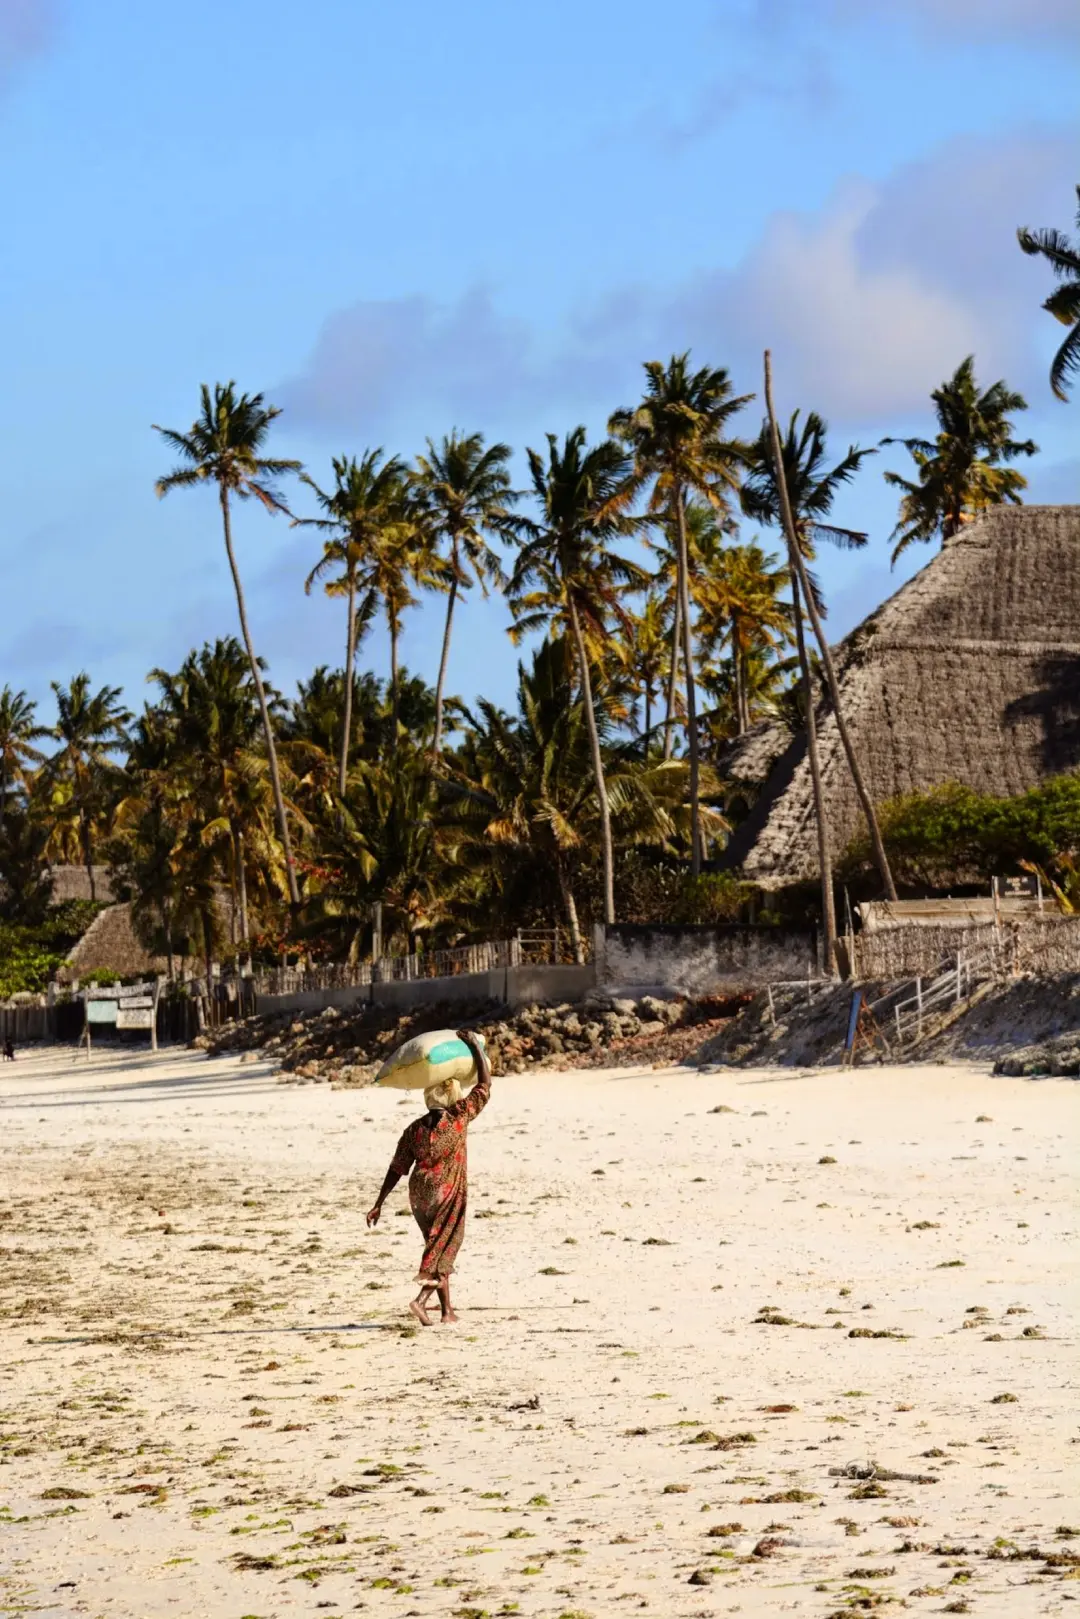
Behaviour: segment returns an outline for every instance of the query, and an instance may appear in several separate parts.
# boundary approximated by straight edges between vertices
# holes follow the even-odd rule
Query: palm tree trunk
[[[557,879],[570,934],[573,956],[576,964],[581,965],[584,961],[584,953],[575,898],[564,863],[561,858],[557,858],[556,863]]]
[[[162,928],[165,936],[167,963],[167,975],[170,985],[174,980],[175,972],[174,952],[171,919],[171,905],[167,900],[162,902],[161,907]]]
[[[737,615],[732,613],[730,627],[732,658],[733,693],[736,717],[736,733],[739,737],[745,734],[742,670],[739,652]]]
[[[453,553],[454,576],[450,584],[440,664],[436,692],[435,729],[433,748],[434,755],[438,755],[441,749],[444,691],[451,637],[452,620],[458,586],[457,568],[458,564],[456,540]]]
[[[350,561],[348,569],[348,582],[347,597],[348,619],[346,658],[344,677],[343,732],[342,737],[338,785],[339,797],[344,799],[347,787],[348,762],[351,743],[351,734],[356,625],[355,618],[355,569]]]
[[[817,830],[818,853],[821,881],[825,971],[827,978],[835,974],[836,918],[827,822],[818,748],[814,699],[809,660],[806,647],[798,583],[793,571],[792,580],[793,614],[804,704],[808,754],[811,774]]]
[[[818,609],[809,586],[805,564],[797,537],[784,473],[779,435],[772,402],[771,359],[767,350],[764,361],[766,404],[770,422],[777,487],[780,498],[781,513],[787,535],[792,568],[796,571],[820,651],[836,723],[854,785],[866,819],[875,858],[887,898],[896,902],[897,895],[875,810],[866,787],[842,709],[831,651],[824,633]]]
[[[93,863],[92,842],[92,834],[88,816],[84,813],[80,818],[81,822],[81,839],[83,847],[84,865],[88,875],[91,902],[96,900],[96,889]]]
[[[646,763],[648,762],[651,739],[652,687],[651,681],[647,676],[644,686],[644,735],[643,756]]]
[[[275,742],[265,692],[248,625],[244,594],[232,544],[230,511],[227,487],[221,483],[219,490],[226,550],[234,585],[241,628],[261,713],[277,821],[285,860],[290,907],[295,911],[299,909],[300,899],[282,790]]]
[[[238,829],[236,834],[238,886],[239,894],[241,941],[245,955],[250,957],[250,937],[245,859],[246,855],[244,835],[242,829]]]
[[[390,621],[391,673],[391,729],[390,750],[392,755],[396,755],[398,742],[399,712],[398,627],[396,619],[392,617]]]
[[[689,746],[689,785],[691,820],[691,872],[693,876],[699,875],[701,867],[701,842],[699,784],[699,747],[696,710],[696,698],[693,662],[688,570],[688,556],[683,492],[680,488],[675,491],[676,518],[678,542],[680,603],[682,608],[682,637],[687,710],[687,727]]]
[[[671,759],[673,751],[673,728],[681,629],[682,608],[681,587],[678,577],[678,562],[677,565],[676,599],[672,630],[671,658],[667,689],[664,728],[664,745],[663,758],[666,763]]]
[[[592,759],[593,772],[597,791],[600,815],[604,888],[604,920],[607,925],[613,925],[615,920],[613,860],[613,847],[609,806],[585,644],[575,603],[571,597],[569,604],[571,626],[576,649]]]

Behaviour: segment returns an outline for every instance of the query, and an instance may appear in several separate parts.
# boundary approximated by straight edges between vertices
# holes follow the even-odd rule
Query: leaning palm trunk
[[[609,805],[607,796],[598,729],[596,721],[586,649],[576,606],[572,599],[569,605],[571,626],[576,649],[595,780],[600,813],[604,890],[604,920],[607,925],[613,925],[615,920],[613,862],[613,848]]]
[[[777,488],[792,567],[798,578],[820,651],[837,726],[853,781],[866,819],[876,864],[888,899],[895,902],[897,895],[875,811],[863,778],[840,702],[838,684],[830,650],[809,582],[793,519],[784,472],[779,434],[773,409],[770,353],[766,350],[764,361],[766,405],[770,424]]]
[[[575,898],[563,860],[557,857],[556,862],[557,880],[571,938],[571,945],[575,963],[581,965],[584,961],[584,953]]]
[[[682,617],[681,572],[681,561],[677,561],[677,587],[672,632],[671,656],[666,697],[663,758],[666,763],[671,759],[673,751],[673,732]]]
[[[693,876],[699,875],[702,859],[699,790],[699,752],[696,710],[696,695],[693,668],[692,629],[690,613],[688,556],[683,495],[681,489],[676,492],[676,512],[679,566],[679,596],[682,613],[682,638],[687,714],[687,728],[689,748],[689,788],[691,819],[691,871]]]
[[[356,628],[355,598],[356,588],[355,569],[350,561],[348,569],[347,598],[348,619],[343,716],[343,731],[339,764],[338,790],[340,799],[344,799],[347,788],[348,763],[351,744],[352,707],[353,697],[353,669],[355,660]]]
[[[222,484],[220,494],[226,550],[235,590],[241,628],[259,704],[266,746],[277,820],[285,861],[290,904],[294,911],[299,908],[300,899],[282,790],[275,743],[265,692],[248,625],[244,595],[232,544],[230,511],[227,488]]]
[[[834,976],[836,956],[836,917],[827,821],[817,737],[815,707],[810,665],[806,647],[803,620],[798,583],[792,574],[793,615],[804,705],[808,752],[814,800],[821,881],[825,972],[828,977]]]
[[[449,590],[440,664],[436,691],[435,722],[433,753],[437,756],[441,750],[444,692],[451,638],[453,614],[458,586],[458,563],[456,544],[453,553],[454,573]]]

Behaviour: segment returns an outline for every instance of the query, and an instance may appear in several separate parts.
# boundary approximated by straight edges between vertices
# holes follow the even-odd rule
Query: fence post
[[[896,1034],[898,1046],[902,1046],[902,1028],[899,1005],[894,1007],[894,1012],[896,1027]]]
[[[956,954],[956,969],[955,992],[954,1003],[959,1006],[962,996],[963,951],[958,950]]]
[[[916,976],[917,1025],[918,1031],[918,1036],[921,1040],[923,1031],[923,1007],[922,976]]]

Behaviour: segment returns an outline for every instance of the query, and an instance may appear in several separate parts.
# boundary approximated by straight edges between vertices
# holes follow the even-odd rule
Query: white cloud
[[[702,275],[675,299],[670,311],[675,343],[736,358],[759,374],[761,350],[770,345],[787,392],[843,420],[871,423],[923,406],[927,395],[968,353],[975,352],[981,377],[1006,376],[1015,386],[1037,390],[1043,374],[1031,337],[1038,324],[1041,282],[1015,244],[1017,224],[1066,222],[1076,144],[1072,135],[1042,133],[989,139],[957,138],[919,162],[905,165],[881,183],[847,181],[821,213],[779,213],[768,219],[758,240],[734,268]]]
[[[975,41],[981,36],[1017,33],[1030,40],[1038,36],[1073,37],[1080,35],[1080,5],[1077,0],[834,0],[834,10],[843,17],[863,19],[875,12],[894,20],[906,12],[937,31],[944,27],[962,32]]]
[[[51,40],[56,22],[56,7],[52,0],[0,0],[0,89],[4,88],[10,76],[22,62],[43,50]]]
[[[1037,350],[1046,272],[1018,251],[1017,224],[1071,224],[1076,141],[1073,132],[1015,132],[999,138],[958,137],[879,182],[850,178],[821,211],[772,213],[741,260],[665,288],[624,283],[587,310],[570,311],[564,329],[544,332],[501,314],[483,290],[444,304],[423,296],[358,303],[329,317],[302,372],[272,392],[300,423],[389,443],[401,426],[438,433],[454,425],[500,434],[600,419],[638,385],[640,361],[691,347],[699,360],[728,364],[740,392],[759,388],[762,349],[772,348],[782,397],[867,432],[925,409],[929,392],[973,352],[981,379],[1005,377],[1035,402],[1045,385],[1045,358]]]

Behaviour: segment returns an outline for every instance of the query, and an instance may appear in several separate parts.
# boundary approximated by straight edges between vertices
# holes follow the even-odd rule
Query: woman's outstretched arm
[[[378,1223],[385,1200],[390,1193],[402,1178],[409,1173],[415,1156],[412,1149],[409,1130],[405,1130],[387,1172],[376,1201],[366,1217],[367,1225],[372,1228]]]

